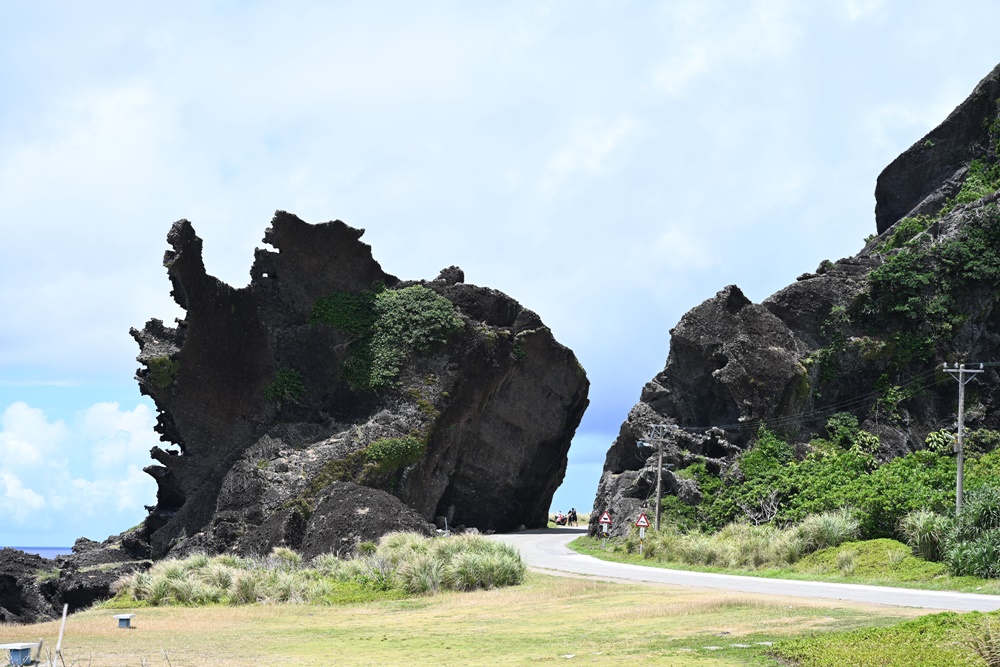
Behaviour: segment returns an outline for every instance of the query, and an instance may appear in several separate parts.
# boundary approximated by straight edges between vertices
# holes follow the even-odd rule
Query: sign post
[[[607,510],[605,510],[602,515],[599,521],[603,528],[604,540],[604,548],[606,548],[609,527],[612,522],[611,516]]]
[[[640,557],[643,553],[643,543],[646,529],[649,527],[649,520],[645,513],[641,513],[635,525],[639,528],[640,540],[640,547],[639,551]]]

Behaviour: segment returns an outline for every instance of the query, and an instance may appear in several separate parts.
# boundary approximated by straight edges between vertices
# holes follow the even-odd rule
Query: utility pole
[[[663,454],[663,443],[668,442],[667,433],[671,430],[677,428],[675,425],[667,424],[657,424],[648,426],[647,437],[642,441],[637,441],[638,445],[654,446],[653,442],[657,448],[658,456],[655,513],[654,528],[659,533],[660,527],[662,484]]]
[[[953,368],[949,368],[947,362],[943,366],[944,371],[953,375],[958,382],[958,400],[957,437],[954,449],[957,455],[956,507],[956,514],[960,514],[962,510],[964,491],[964,398],[965,394],[964,389],[966,384],[975,378],[976,374],[984,373],[984,363],[978,363],[979,369],[967,369],[965,364],[955,364]]]

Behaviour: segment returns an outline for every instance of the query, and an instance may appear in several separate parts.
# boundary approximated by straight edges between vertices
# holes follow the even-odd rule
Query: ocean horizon
[[[72,547],[44,547],[22,546],[11,546],[3,548],[11,548],[38,555],[48,559],[53,559],[58,556],[63,555],[68,555],[72,553]]]

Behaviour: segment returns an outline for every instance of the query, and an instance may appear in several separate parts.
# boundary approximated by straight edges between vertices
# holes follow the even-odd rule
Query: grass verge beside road
[[[807,555],[793,565],[780,568],[738,569],[714,567],[671,561],[660,562],[654,559],[647,559],[635,553],[604,549],[603,540],[584,536],[570,542],[568,546],[576,552],[604,560],[669,569],[775,578],[902,587],[929,590],[940,590],[992,594],[1000,594],[1000,581],[975,578],[950,576],[940,563],[932,563],[912,556],[909,547],[899,542],[885,539],[846,543]]]
[[[679,587],[626,585],[530,573],[522,586],[339,606],[302,604],[186,607],[150,607],[136,610],[135,630],[119,630],[112,616],[121,610],[93,609],[70,616],[63,645],[66,664],[116,666],[144,664],[153,667],[205,665],[235,667],[279,663],[305,666],[390,664],[425,665],[479,665],[560,662],[572,654],[569,664],[643,664],[720,666],[780,664],[765,654],[774,648],[756,642],[779,642],[805,636],[816,638],[870,628],[883,628],[921,615],[924,611],[684,589]],[[58,622],[26,626],[0,625],[0,643],[43,640],[52,648],[58,635]]]

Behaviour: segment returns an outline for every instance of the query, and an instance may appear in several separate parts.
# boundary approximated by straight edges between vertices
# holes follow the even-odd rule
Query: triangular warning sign
[[[612,520],[608,511],[604,511],[599,521],[600,524],[611,524]]]
[[[648,518],[645,513],[641,513],[635,525],[636,527],[645,528],[649,528],[650,524]]]

